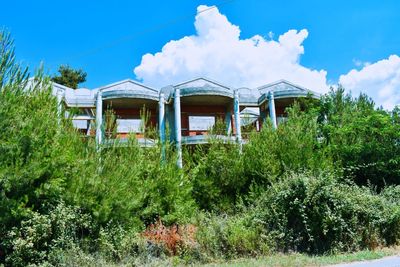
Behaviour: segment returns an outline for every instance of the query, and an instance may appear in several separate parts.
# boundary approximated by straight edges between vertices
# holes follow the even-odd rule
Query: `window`
[[[142,132],[142,126],[141,119],[118,119],[116,120],[117,124],[117,133],[130,133],[128,132],[138,133]]]
[[[81,130],[82,129],[87,129],[88,127],[88,120],[78,119],[73,119],[72,122],[73,126],[77,129]]]
[[[211,128],[215,125],[215,116],[189,116],[189,130],[192,131],[205,131],[210,129]]]
[[[250,125],[257,121],[258,119],[258,117],[253,115],[245,114],[241,114],[241,126],[245,126]]]

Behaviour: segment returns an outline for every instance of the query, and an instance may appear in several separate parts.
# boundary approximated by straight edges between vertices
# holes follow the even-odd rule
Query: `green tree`
[[[67,65],[61,65],[58,70],[60,74],[59,76],[55,76],[51,79],[52,81],[57,83],[71,88],[76,89],[78,88],[78,84],[85,82],[86,80],[87,73],[82,70],[83,69],[76,70]]]
[[[375,109],[373,101],[367,96],[362,94],[358,98],[353,98],[350,94],[346,94],[344,88],[340,87],[336,90],[333,90],[322,98],[320,110],[320,126],[324,141],[333,157],[336,163],[342,167],[345,175],[351,178],[360,185],[365,185],[371,183],[381,188],[386,184],[400,184],[400,125],[396,109],[392,114],[380,109]]]
[[[23,220],[31,217],[33,213],[45,211],[47,207],[56,203],[61,199],[65,187],[66,177],[74,177],[79,171],[78,164],[74,163],[76,150],[74,144],[81,144],[80,138],[73,130],[60,132],[57,123],[57,103],[55,97],[51,93],[51,86],[48,79],[43,78],[40,72],[35,75],[35,80],[28,80],[27,70],[22,68],[15,62],[15,58],[13,42],[9,34],[0,31],[0,75],[1,79],[0,90],[0,148],[0,266],[6,256],[10,254],[11,248],[8,238],[10,230],[14,226],[18,227]]]
[[[26,84],[28,75],[28,71],[27,68],[23,68],[18,64],[16,63],[15,59],[15,55],[14,42],[9,33],[0,29],[0,92],[4,91],[6,87],[7,88],[11,86],[15,83],[22,84]]]

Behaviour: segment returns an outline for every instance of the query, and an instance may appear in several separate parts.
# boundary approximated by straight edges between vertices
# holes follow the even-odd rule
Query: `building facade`
[[[158,142],[165,142],[167,138],[176,145],[179,154],[183,145],[194,145],[208,143],[210,136],[228,142],[237,142],[241,145],[245,140],[249,131],[259,131],[265,121],[269,119],[275,129],[286,116],[285,109],[293,104],[296,99],[304,97],[320,98],[318,94],[307,89],[284,80],[279,81],[256,88],[233,88],[206,78],[198,78],[178,84],[166,86],[160,89],[152,88],[135,81],[129,79],[91,90],[85,88],[73,89],[53,83],[53,91],[59,102],[60,109],[63,105],[67,113],[71,109],[79,110],[72,118],[73,125],[86,136],[95,136],[96,142],[100,147],[117,141],[120,144],[125,142],[129,136],[136,138],[139,144],[143,146],[150,146]],[[150,134],[146,129],[156,129],[158,135]],[[181,167],[181,155],[178,160]]]

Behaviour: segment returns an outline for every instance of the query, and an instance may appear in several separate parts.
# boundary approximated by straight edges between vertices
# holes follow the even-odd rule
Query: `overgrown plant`
[[[117,136],[117,119],[115,111],[111,108],[113,107],[108,106],[105,112],[105,116],[104,125],[106,139],[107,138],[115,139]]]
[[[398,120],[396,122],[396,114],[392,115],[384,110],[374,108],[374,102],[367,96],[362,94],[354,99],[350,93],[345,93],[344,88],[340,87],[336,90],[332,90],[326,95],[322,97],[319,113],[319,122],[318,126],[322,135],[322,139],[323,143],[336,163],[343,167],[344,175],[353,180],[360,185],[372,184],[382,189],[386,184],[400,184],[400,124]]]
[[[253,221],[257,227],[260,222],[264,229],[263,233],[270,236],[275,243],[276,248],[281,251],[294,251],[312,253],[319,253],[345,251],[353,251],[361,249],[373,249],[379,246],[393,244],[394,240],[399,240],[399,222],[396,218],[397,223],[393,224],[393,217],[398,218],[399,204],[391,201],[386,197],[378,195],[369,188],[339,183],[336,177],[328,173],[322,173],[317,176],[309,173],[291,174],[291,175],[266,190],[257,200],[254,205]],[[396,237],[387,234],[392,232]],[[400,197],[396,192],[396,198]]]

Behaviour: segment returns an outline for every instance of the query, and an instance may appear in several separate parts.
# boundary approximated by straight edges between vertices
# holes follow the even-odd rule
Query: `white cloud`
[[[355,96],[362,92],[372,97],[377,104],[382,106],[386,109],[391,110],[395,105],[400,104],[400,57],[396,55],[392,55],[385,59],[373,63],[367,64],[360,70],[353,69],[345,75],[341,75],[338,82],[343,85],[345,89],[350,90]]]
[[[279,36],[278,40],[268,40],[259,35],[246,39],[240,39],[240,31],[239,27],[230,23],[226,17],[220,13],[216,7],[205,12],[198,13],[195,20],[196,35],[186,36],[178,40],[169,41],[160,52],[154,54],[145,54],[139,66],[135,67],[134,72],[137,78],[147,84],[157,87],[180,82],[200,76],[208,77],[234,87],[244,86],[255,87],[281,79],[285,79],[316,91],[323,92],[327,91],[326,70],[314,70],[300,65],[300,57],[304,52],[303,41],[308,37],[308,31],[304,29],[299,31],[295,30],[290,30]],[[198,6],[198,12],[210,8],[206,6]]]
[[[273,40],[274,34],[270,31],[267,38],[257,35],[247,39],[240,39],[240,28],[228,21],[227,17],[221,14],[217,8],[210,9],[206,6],[199,6],[195,22],[196,34],[184,37],[178,40],[172,40],[165,44],[160,52],[153,54],[145,54],[142,58],[141,64],[134,68],[134,72],[137,78],[146,84],[156,87],[174,84],[200,76],[208,77],[234,87],[246,86],[252,88],[281,79],[285,79],[321,93],[326,92],[328,87],[325,70],[314,70],[301,65],[300,59],[304,52],[303,42],[308,36],[308,30],[290,30],[279,36],[277,40]],[[400,104],[400,57],[395,54],[386,59],[373,63],[353,59],[354,64],[361,70],[354,69],[339,78],[339,82],[356,96],[361,92],[366,93],[374,99],[376,103],[387,109],[392,109],[396,104]]]

